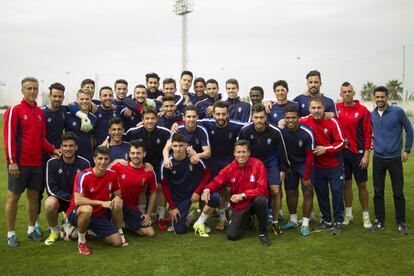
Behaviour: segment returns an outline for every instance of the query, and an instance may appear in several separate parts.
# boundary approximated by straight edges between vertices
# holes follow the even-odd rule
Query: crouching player
[[[80,172],[75,176],[74,189],[67,215],[69,223],[78,229],[78,245],[79,253],[83,255],[91,255],[92,253],[87,244],[85,236],[88,228],[92,230],[98,238],[113,246],[118,247],[126,243],[121,227],[123,219],[121,192],[118,185],[118,177],[115,171],[107,170],[109,163],[109,149],[101,146],[96,148],[93,158],[95,166]]]
[[[152,226],[151,215],[155,204],[157,193],[157,187],[155,174],[153,170],[146,172],[143,160],[146,155],[146,149],[143,141],[139,140],[133,140],[130,144],[129,152],[130,162],[125,166],[120,163],[115,163],[110,169],[117,172],[119,184],[123,200],[123,216],[126,227],[140,236],[147,237],[151,237],[156,235]],[[147,208],[144,215],[138,208],[140,196],[147,184],[150,194]]]
[[[172,219],[172,225],[176,234],[182,234],[187,232],[190,222],[186,220],[188,213],[190,209],[191,203],[198,203],[200,198],[200,193],[209,180],[211,175],[209,171],[205,166],[202,160],[196,164],[192,164],[186,154],[187,152],[187,147],[184,136],[180,134],[174,134],[171,141],[171,145],[173,152],[172,156],[170,157],[171,163],[171,169],[164,168],[161,178],[162,189],[166,199],[169,204],[169,213]],[[217,208],[219,203],[219,198],[217,194],[214,200],[210,200],[209,205],[212,208]],[[203,235],[208,235],[204,230]]]
[[[235,160],[221,170],[217,176],[207,185],[203,192],[201,199],[208,204],[216,197],[216,192],[227,184],[230,186],[230,201],[232,208],[232,212],[227,230],[227,236],[229,240],[238,240],[242,235],[251,218],[252,213],[256,215],[259,226],[259,238],[263,245],[267,246],[271,245],[271,241],[267,238],[267,201],[268,193],[266,168],[260,160],[250,157],[250,151],[249,142],[245,140],[238,140],[234,145],[234,152]],[[194,225],[195,231],[201,233],[200,229],[205,229],[205,222],[214,209],[207,205],[203,209],[202,214]]]
[[[67,132],[62,135],[60,148],[62,153],[61,157],[52,158],[48,160],[46,167],[46,185],[48,196],[45,201],[45,206],[46,216],[51,233],[45,242],[46,245],[51,245],[59,238],[58,216],[59,212],[65,212],[68,208],[72,196],[74,179],[76,174],[80,171],[90,167],[90,164],[88,160],[82,157],[76,155],[77,148],[76,137],[74,133],[70,132]]]

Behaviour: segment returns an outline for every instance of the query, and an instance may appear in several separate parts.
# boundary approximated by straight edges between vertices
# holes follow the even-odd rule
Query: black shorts
[[[353,180],[352,179],[352,175],[354,175],[354,178],[357,183],[365,182],[368,180],[368,176],[367,169],[361,169],[359,165],[361,160],[362,160],[364,154],[357,154],[353,153],[347,149],[344,149],[343,153],[344,161],[345,177],[345,181]]]
[[[297,190],[299,186],[299,182],[301,182],[301,187],[303,192],[310,192],[314,190],[309,190],[303,183],[303,177],[304,177],[303,173],[299,171],[292,170],[288,173],[287,173],[284,181],[285,189],[285,191],[296,190]]]
[[[17,177],[13,177],[8,174],[8,190],[14,193],[19,194],[24,192],[26,188],[33,190],[39,191],[43,191],[44,186],[43,183],[43,170],[42,166],[31,167],[25,166],[19,166],[20,173]]]
[[[57,198],[58,202],[59,202],[59,206],[58,213],[63,212],[65,212],[65,214],[70,205],[70,202],[63,200],[59,198]]]

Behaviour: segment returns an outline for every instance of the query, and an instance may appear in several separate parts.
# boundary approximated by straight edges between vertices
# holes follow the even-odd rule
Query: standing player
[[[129,147],[128,143],[123,141],[124,127],[123,122],[120,118],[116,117],[117,118],[113,118],[108,122],[109,130],[109,137],[110,139],[109,144],[109,148],[110,162],[112,162],[116,159],[121,159],[128,160]]]
[[[43,190],[42,150],[55,155],[61,154],[46,140],[46,128],[44,114],[37,105],[36,100],[38,93],[38,83],[37,79],[30,77],[26,77],[21,81],[23,100],[7,109],[4,116],[4,146],[8,170],[8,190],[5,211],[8,233],[7,231],[8,245],[11,247],[16,247],[20,245],[16,237],[15,226],[18,202],[22,193],[26,190],[28,201],[27,205],[28,217],[28,238],[35,241],[41,241],[42,237],[35,231],[35,225],[39,204],[39,192]]]
[[[163,192],[169,204],[169,213],[172,219],[172,225],[176,234],[182,234],[187,232],[190,222],[186,219],[190,209],[191,203],[198,203],[200,198],[201,191],[210,179],[210,173],[202,161],[196,164],[192,164],[187,156],[187,146],[185,142],[185,137],[179,134],[174,134],[171,140],[172,144],[173,153],[170,158],[172,165],[172,169],[163,169],[163,171],[161,183]],[[214,203],[209,203],[211,207],[218,207],[218,200]]]
[[[174,79],[170,78],[167,78],[163,80],[163,92],[165,96],[170,96],[174,97],[177,108],[178,111],[182,113],[186,105],[184,103],[185,100],[184,97],[178,94],[176,94],[177,89],[176,88],[176,82]]]
[[[97,121],[95,127],[95,137],[98,146],[107,138],[108,134],[108,122],[113,118],[117,116],[116,111],[112,107],[114,98],[112,88],[108,86],[105,86],[100,89],[99,94],[101,104],[98,107],[97,111],[95,113],[96,118],[97,116]]]
[[[314,150],[315,160],[315,175],[314,186],[323,220],[315,231],[320,231],[332,228],[332,220],[329,193],[331,189],[334,223],[332,233],[334,235],[340,235],[342,232],[342,227],[344,208],[343,196],[344,190],[344,178],[342,152],[345,143],[339,123],[336,118],[324,119],[324,99],[319,96],[315,96],[310,99],[309,106],[310,115],[305,117],[301,118],[301,122],[312,128],[315,138],[315,142],[316,146]]]
[[[405,210],[405,199],[403,190],[404,182],[403,168],[402,163],[407,161],[413,144],[413,128],[404,111],[399,107],[388,104],[388,89],[383,86],[374,89],[374,96],[376,107],[371,114],[371,119],[374,138],[373,175],[374,195],[374,203],[376,219],[374,224],[369,230],[374,231],[383,230],[385,221],[385,208],[384,199],[385,179],[387,170],[389,171],[393,193],[396,218],[396,222],[399,232],[404,235],[408,235],[409,231],[406,225]],[[405,145],[403,154],[401,154],[403,146],[402,138],[403,128],[406,134]]]
[[[251,156],[261,160],[265,165],[267,173],[267,182],[270,192],[273,219],[272,226],[274,234],[279,235],[283,233],[278,223],[278,217],[281,206],[281,185],[290,166],[287,154],[285,143],[282,135],[280,129],[266,122],[267,116],[265,112],[265,108],[263,104],[255,104],[252,109],[253,114],[252,119],[252,123],[248,124],[240,130],[239,139],[249,141]]]
[[[196,78],[193,83],[194,83],[194,94],[190,93],[191,94],[194,96],[190,97],[191,100],[193,105],[196,105],[197,102],[204,100],[207,96],[205,92],[206,86],[206,82],[204,78],[200,77],[198,78]]]
[[[325,116],[331,118],[329,117],[337,116],[336,106],[334,102],[331,98],[325,96],[320,93],[320,88],[322,84],[321,79],[321,75],[319,71],[314,70],[309,72],[306,76],[307,84],[307,91],[303,94],[296,97],[293,101],[298,103],[299,105],[301,116],[302,117],[309,115],[309,102],[312,96],[318,96],[322,97],[325,108]]]
[[[78,249],[80,254],[88,256],[92,254],[86,242],[86,233],[87,229],[91,229],[96,235],[100,239],[113,246],[118,247],[122,245],[127,245],[121,228],[123,219],[121,192],[118,185],[117,174],[113,171],[107,169],[109,162],[109,150],[105,147],[97,147],[93,157],[95,166],[80,172],[75,176],[74,189],[70,204],[66,214],[70,224],[78,228]]]
[[[352,176],[353,174],[358,187],[362,212],[363,224],[366,229],[372,226],[369,215],[368,208],[368,191],[366,185],[368,177],[367,169],[369,162],[369,157],[372,141],[371,117],[370,113],[366,107],[360,104],[359,100],[354,100],[355,92],[352,85],[347,81],[342,84],[340,94],[343,100],[342,104],[337,102],[338,120],[341,124],[346,142],[345,148],[343,152],[344,156],[345,180],[344,200],[345,202],[345,216],[343,224],[347,225],[353,222],[352,207],[353,196],[352,187]]]
[[[288,105],[299,105],[295,102],[289,101],[288,98],[288,94],[289,90],[287,81],[282,80],[277,80],[273,85],[273,90],[275,94],[276,98],[276,102],[271,105],[271,109],[269,114],[268,115],[268,121],[276,126],[278,126],[279,121],[284,119],[284,108]]]
[[[313,205],[313,187],[311,180],[313,164],[314,137],[311,129],[305,125],[299,123],[300,114],[298,105],[287,105],[284,110],[285,127],[281,130],[286,146],[290,163],[290,169],[285,178],[285,189],[287,196],[287,204],[290,216],[289,222],[281,228],[285,230],[298,227],[297,207],[298,203],[298,192],[299,180],[301,183],[303,197],[303,201],[302,205],[303,215],[302,225],[300,231],[300,235],[304,237],[310,235],[309,222]]]
[[[198,110],[199,116],[200,119],[207,118],[211,118],[213,115],[213,106],[215,102],[221,99],[221,94],[219,94],[219,87],[218,82],[214,79],[211,79],[207,80],[206,85],[207,97],[203,100],[197,103],[196,106]]]
[[[249,95],[252,106],[259,103],[262,103],[264,96],[264,91],[262,87],[258,86],[255,86],[250,89]]]
[[[178,112],[177,111],[177,107],[175,103],[174,97],[170,96],[163,96],[162,99],[162,107],[164,112],[163,115],[159,116],[158,120],[157,121],[157,125],[163,127],[167,129],[171,129],[172,125],[177,122],[182,120],[182,114]]]
[[[120,113],[125,106],[123,102],[124,98],[125,99],[128,92],[128,83],[126,80],[122,79],[119,79],[115,81],[114,86],[115,98],[113,102],[116,107],[116,114],[119,116]]]
[[[201,199],[206,203],[201,215],[193,227],[196,233],[202,237],[208,237],[206,230],[205,223],[209,216],[213,210],[208,204],[209,202],[217,197],[217,192],[226,185],[230,185],[230,200],[233,212],[232,212],[229,224],[227,228],[227,238],[230,240],[236,240],[240,239],[250,219],[252,214],[256,215],[259,225],[259,238],[263,245],[267,246],[271,245],[271,241],[267,238],[267,200],[268,194],[266,176],[266,169],[261,161],[250,156],[249,142],[245,140],[237,140],[234,146],[234,154],[235,160],[227,166],[207,185],[202,194]]]
[[[56,242],[59,236],[58,218],[58,214],[67,210],[72,197],[75,175],[80,171],[90,167],[90,163],[84,158],[76,155],[77,146],[76,141],[76,136],[71,132],[66,132],[61,137],[61,142],[60,149],[62,153],[61,157],[56,157],[48,160],[46,167],[46,185],[48,196],[44,201],[47,221],[51,231],[49,236],[45,242],[46,245],[50,245]]]
[[[180,93],[183,98],[184,98],[184,105],[186,106],[192,104],[193,99],[195,102],[196,98],[195,95],[189,92],[190,89],[192,84],[193,77],[193,73],[190,71],[182,71],[180,78]]]
[[[130,142],[129,156],[131,161],[125,166],[119,163],[115,163],[110,169],[118,173],[118,180],[123,200],[123,217],[127,228],[140,236],[147,237],[151,237],[155,235],[154,229],[152,228],[151,221],[151,215],[156,201],[157,191],[157,185],[154,171],[146,172],[143,161],[146,154],[145,146],[143,141],[135,140]],[[148,206],[146,212],[142,213],[138,208],[141,194],[147,186],[150,192]]]
[[[237,80],[235,79],[228,79],[226,82],[226,90],[228,95],[228,99],[225,101],[229,103],[229,105],[230,119],[239,121],[244,122],[249,122],[251,118],[251,106],[249,103],[241,101],[239,96],[238,95],[239,89],[239,85]]]
[[[151,72],[153,73],[147,73],[145,77],[146,77],[147,97],[150,99],[155,99],[160,100],[160,99],[163,95],[162,91],[159,90],[160,78],[158,75],[158,74]]]

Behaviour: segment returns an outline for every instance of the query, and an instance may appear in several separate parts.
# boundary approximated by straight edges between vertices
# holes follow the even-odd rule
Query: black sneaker
[[[372,232],[376,232],[383,229],[384,227],[384,226],[380,221],[376,220],[375,220],[374,224],[369,228],[368,227],[368,231]]]
[[[326,230],[328,230],[332,228],[332,223],[330,222],[322,221],[314,230],[314,232],[320,232]]]
[[[278,236],[276,235],[281,235],[283,232],[279,224],[277,223],[272,223],[272,229],[275,235]]]
[[[261,242],[264,246],[270,246],[271,244],[271,242],[267,235],[268,234],[262,234],[264,235],[259,235],[259,238]]]
[[[331,233],[332,235],[336,235],[337,236],[341,235],[343,231],[342,228],[342,224],[343,223],[337,222],[335,223],[334,223]]]
[[[398,231],[403,235],[408,235],[409,233],[409,231],[405,223],[400,223],[398,226]]]

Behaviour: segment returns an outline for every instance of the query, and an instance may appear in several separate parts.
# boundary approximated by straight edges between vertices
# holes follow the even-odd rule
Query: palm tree
[[[388,88],[389,94],[389,99],[392,100],[402,100],[403,92],[402,82],[401,82],[397,80],[390,80],[386,85],[387,90]]]
[[[373,97],[373,92],[376,87],[376,85],[371,82],[367,82],[367,83],[363,85],[361,92],[360,90],[362,100],[365,101],[372,101]]]

